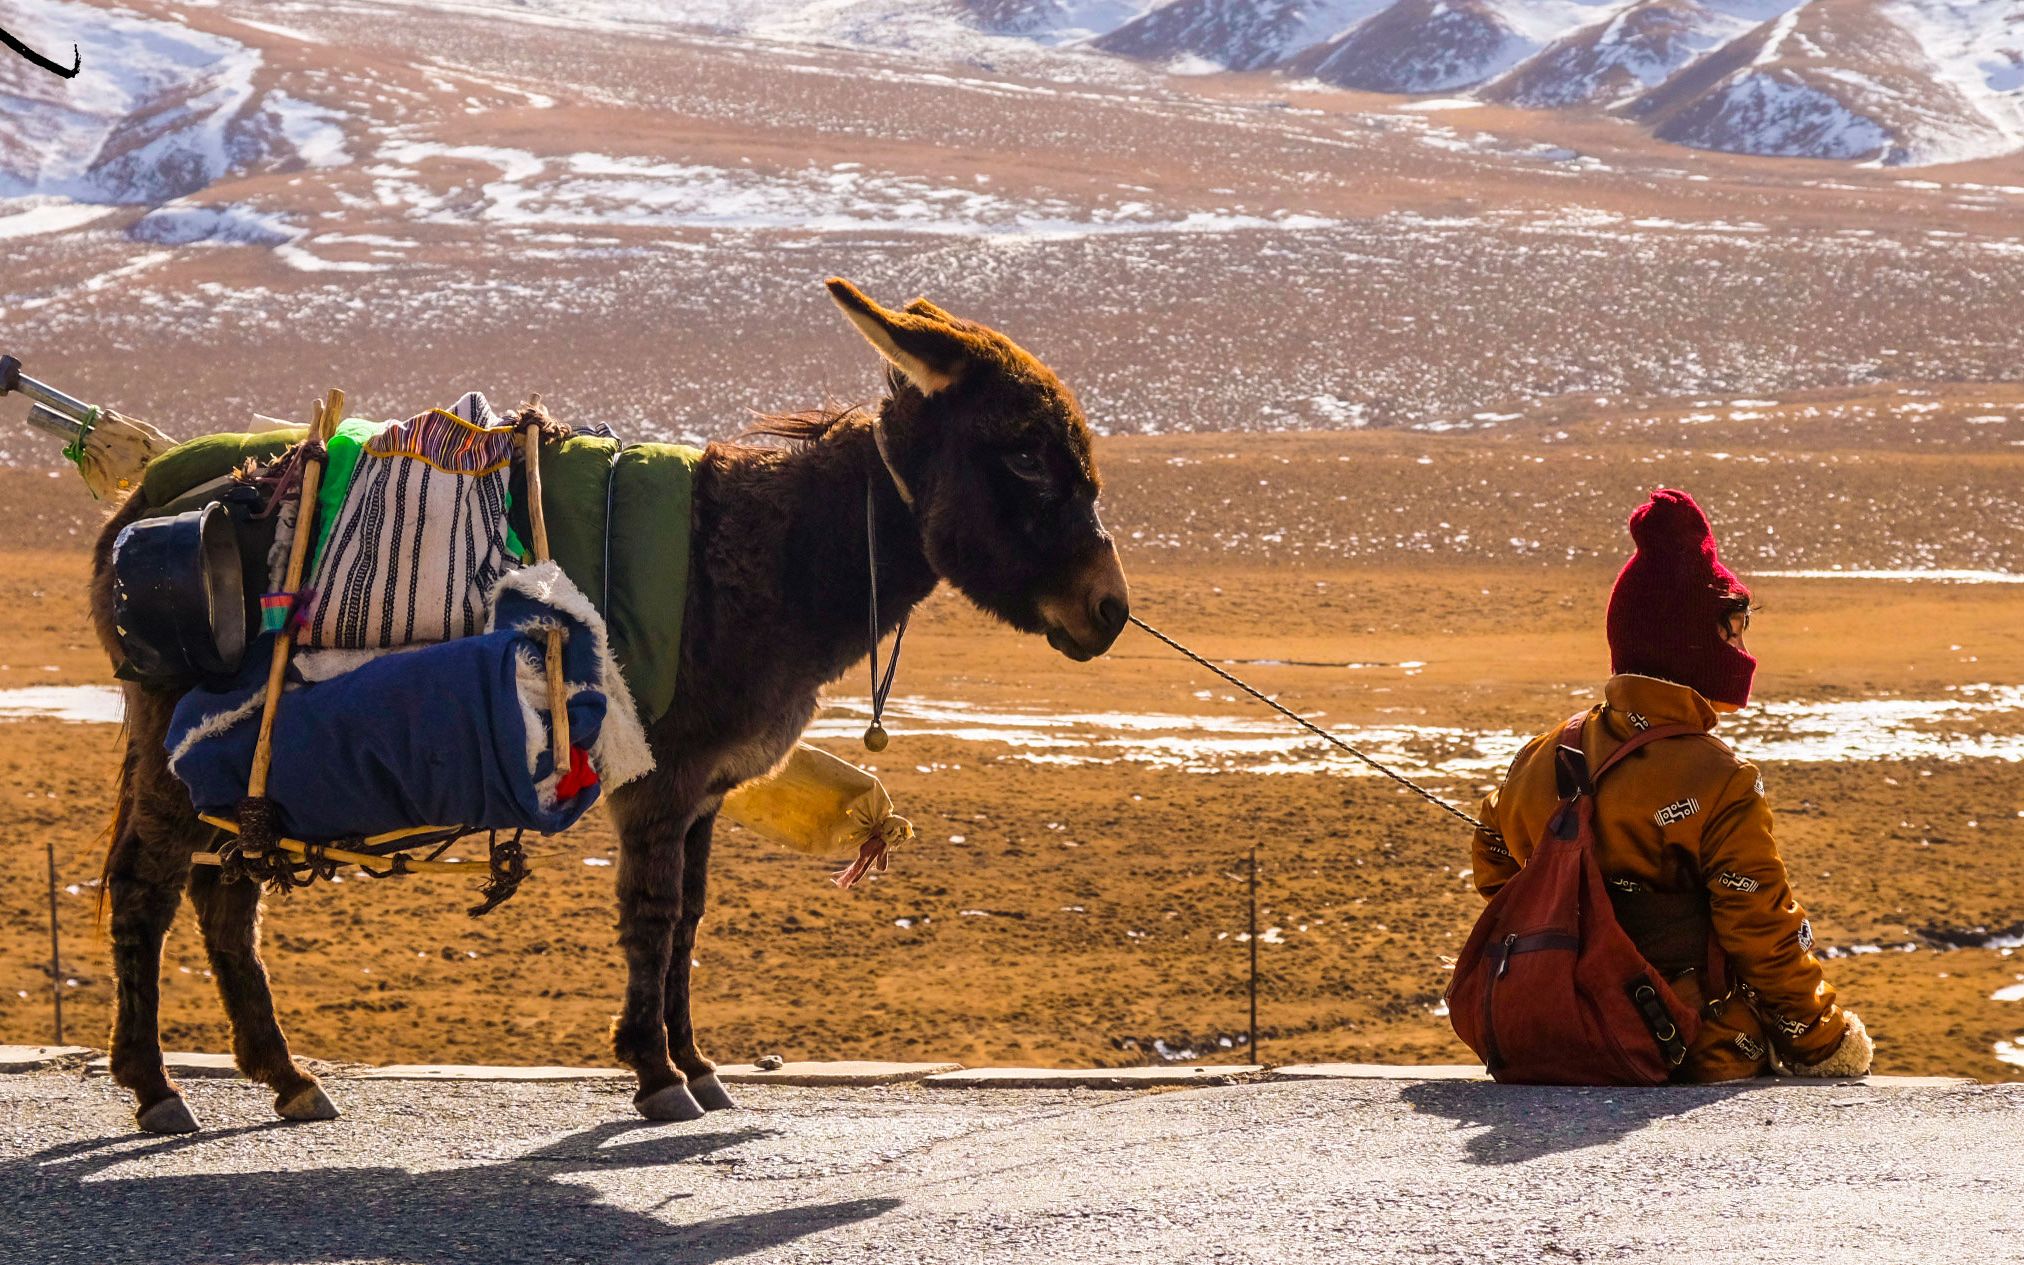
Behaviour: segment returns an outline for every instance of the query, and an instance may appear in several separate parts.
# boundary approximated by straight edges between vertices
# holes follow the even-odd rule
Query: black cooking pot
[[[240,550],[227,507],[215,503],[178,515],[142,520],[125,527],[115,540],[111,559],[115,621],[131,674],[145,680],[174,680],[227,675],[237,671],[247,643],[247,607]]]

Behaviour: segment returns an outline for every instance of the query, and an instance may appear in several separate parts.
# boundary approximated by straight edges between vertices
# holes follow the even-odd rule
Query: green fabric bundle
[[[289,427],[255,433],[226,433],[201,437],[180,443],[147,463],[139,489],[147,504],[164,513],[181,511],[199,506],[179,506],[175,502],[199,487],[229,474],[246,461],[267,462],[306,437],[307,428]]]
[[[676,692],[683,618],[688,588],[696,469],[702,455],[698,448],[665,444],[622,445],[613,439],[579,435],[559,444],[543,445],[541,460],[544,508],[551,555],[606,619],[612,646],[643,722],[650,725],[671,707]],[[511,522],[523,540],[531,539],[518,476]]]

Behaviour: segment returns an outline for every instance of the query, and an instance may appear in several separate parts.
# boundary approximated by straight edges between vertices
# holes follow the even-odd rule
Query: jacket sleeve
[[[1492,898],[1520,869],[1521,865],[1500,835],[1508,827],[1500,807],[1502,796],[1531,757],[1552,734],[1530,741],[1514,759],[1500,788],[1489,793],[1482,801],[1477,816],[1487,829],[1475,831],[1472,841],[1472,881],[1485,900]]]
[[[1498,808],[1500,790],[1489,793],[1482,802],[1477,815],[1486,828],[1474,832],[1472,843],[1472,880],[1479,893],[1488,901],[1518,872],[1520,867],[1498,833],[1503,829]]]
[[[1813,951],[1814,939],[1810,921],[1794,896],[1773,833],[1773,820],[1756,767],[1745,764],[1729,779],[1703,835],[1702,859],[1716,939],[1726,956],[1731,978],[1746,988],[1782,1061],[1798,1065],[1817,1064],[1836,1052],[1849,1025]]]

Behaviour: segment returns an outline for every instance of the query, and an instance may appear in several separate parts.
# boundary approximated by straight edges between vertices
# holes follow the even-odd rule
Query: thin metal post
[[[50,964],[54,1025],[54,1045],[64,1045],[64,1033],[62,1007],[64,982],[60,959],[60,943],[57,886],[57,873],[53,841],[45,840],[48,869],[48,890],[51,954]]]
[[[1254,843],[1250,851],[1249,894],[1249,944],[1250,952],[1249,975],[1249,1050],[1247,1061],[1257,1064],[1259,1039],[1258,1034],[1258,920],[1257,916],[1258,872],[1258,850]]]

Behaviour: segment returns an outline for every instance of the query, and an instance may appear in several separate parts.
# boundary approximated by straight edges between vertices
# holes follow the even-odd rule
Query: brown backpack
[[[1453,1028],[1499,1082],[1581,1085],[1659,1085],[1684,1061],[1700,1027],[1698,1019],[1643,956],[1617,920],[1605,881],[1594,856],[1594,792],[1598,781],[1644,746],[1656,741],[1701,732],[1690,725],[1661,726],[1635,734],[1591,773],[1582,746],[1585,712],[1563,727],[1554,756],[1562,803],[1521,869],[1489,902],[1459,956],[1447,998]]]

